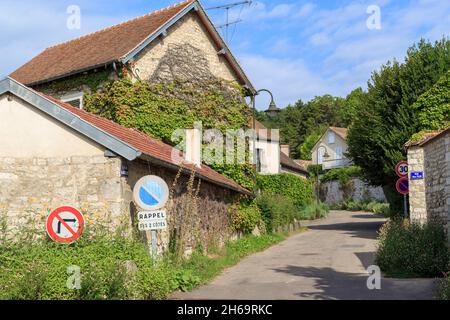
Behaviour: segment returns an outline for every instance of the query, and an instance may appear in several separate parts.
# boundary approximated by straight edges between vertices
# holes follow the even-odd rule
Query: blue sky
[[[403,59],[407,48],[422,37],[433,41],[450,35],[450,0],[363,0],[310,1],[279,0],[273,1],[259,0],[248,6],[236,8],[230,11],[231,19],[244,19],[231,30],[230,46],[257,87],[270,89],[274,92],[278,105],[283,107],[299,99],[308,100],[315,96],[327,93],[344,96],[359,85],[365,88],[372,71],[391,58]],[[5,76],[50,45],[171,5],[180,1],[160,0],[98,0],[0,0],[0,55],[0,76]],[[78,5],[81,9],[82,18],[81,30],[70,30],[66,28],[67,10],[68,5]],[[381,30],[369,30],[365,24],[369,16],[367,9],[372,4],[381,8]],[[208,7],[235,2],[234,0],[203,0],[203,6]],[[209,11],[217,25],[223,23],[225,11]]]

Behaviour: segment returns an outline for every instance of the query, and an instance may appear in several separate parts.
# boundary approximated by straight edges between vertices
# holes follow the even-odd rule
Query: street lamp
[[[319,170],[317,170],[316,175],[316,200],[318,206],[319,204],[319,190],[320,192],[319,183]],[[317,165],[319,165],[319,151],[323,148],[325,151],[323,155],[323,158],[328,158],[330,157],[325,146],[319,146],[317,149],[317,158],[316,156]]]
[[[265,112],[271,117],[273,117],[277,115],[280,111],[280,109],[276,106],[274,98],[272,92],[267,89],[261,89],[252,94],[251,98],[253,113],[253,162],[256,163],[256,156],[257,158],[256,149],[256,142],[257,138],[256,127],[256,96],[260,94],[262,92],[266,92],[270,94],[271,100],[271,101],[268,108]],[[254,194],[256,197],[257,190],[256,185],[257,181],[257,173],[255,169],[254,174]]]

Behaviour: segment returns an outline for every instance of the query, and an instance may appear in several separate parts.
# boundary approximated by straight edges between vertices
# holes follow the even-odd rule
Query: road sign
[[[408,163],[405,161],[400,161],[396,166],[395,170],[398,176],[401,177],[406,177],[408,174]]]
[[[85,222],[82,214],[76,209],[68,206],[64,206],[56,209],[47,217],[46,230],[50,238],[56,242],[70,244],[77,240],[81,235],[83,231]]]
[[[410,176],[411,180],[420,180],[424,179],[424,175],[423,172],[416,172],[412,171]]]
[[[159,177],[155,176],[145,176],[138,181],[135,186],[133,192],[134,200],[139,207],[143,209],[148,211],[157,210],[163,208],[166,204],[168,200],[169,196],[169,189],[167,184],[164,180]]]
[[[146,231],[163,230],[167,228],[167,220],[165,219],[155,219],[153,220],[145,220],[139,221],[138,225],[138,229],[141,231]]]
[[[402,194],[405,195],[409,193],[409,182],[408,178],[404,177],[399,179],[396,184],[397,191]]]

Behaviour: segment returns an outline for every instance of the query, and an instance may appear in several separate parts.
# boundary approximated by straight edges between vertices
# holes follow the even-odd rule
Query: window
[[[65,102],[77,108],[83,109],[83,100],[84,92],[75,92],[77,93],[68,94],[61,97],[61,101]]]
[[[341,146],[337,146],[336,149],[336,159],[342,159],[343,155],[342,148]]]
[[[323,164],[324,160],[325,149],[322,146],[318,151],[318,164]]]
[[[262,170],[262,156],[263,150],[258,148],[257,150],[256,148],[256,170],[259,174]]]
[[[332,144],[335,143],[335,133],[331,131],[328,134],[328,143]]]

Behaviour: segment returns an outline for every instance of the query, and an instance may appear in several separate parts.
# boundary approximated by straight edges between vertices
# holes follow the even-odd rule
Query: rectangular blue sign
[[[411,180],[419,180],[424,179],[424,176],[423,172],[416,172],[412,171],[411,174]]]

